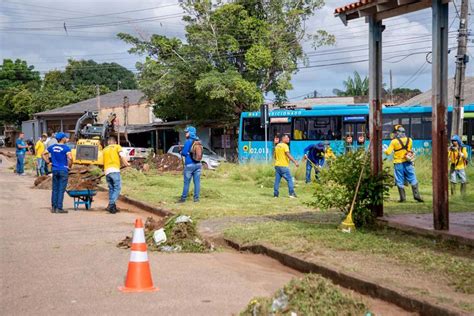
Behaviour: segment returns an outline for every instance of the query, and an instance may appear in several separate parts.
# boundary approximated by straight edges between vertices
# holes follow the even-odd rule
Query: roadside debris
[[[171,154],[164,154],[162,155],[158,155],[150,160],[140,159],[136,159],[131,162],[131,166],[136,169],[146,172],[153,168],[160,172],[181,171],[183,170],[183,164],[180,158]]]
[[[201,238],[197,232],[196,225],[189,216],[183,215],[176,215],[168,219],[166,217],[161,220],[156,220],[151,217],[148,217],[145,223],[145,236],[148,248],[150,251],[173,252],[208,252],[214,250],[214,246]],[[122,241],[118,243],[117,247],[126,249],[131,247],[132,238],[130,236],[126,236]]]
[[[94,166],[88,166],[74,165],[69,172],[68,183],[66,190],[96,190],[102,176],[102,171],[98,168]],[[35,179],[34,184],[34,188],[41,189],[52,190],[52,176],[40,176]]]

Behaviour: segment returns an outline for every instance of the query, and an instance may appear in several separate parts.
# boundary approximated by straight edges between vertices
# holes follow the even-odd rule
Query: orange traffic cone
[[[125,292],[144,292],[159,291],[155,286],[154,288],[147,253],[147,248],[144,231],[144,227],[141,218],[136,219],[131,249],[131,254],[129,262],[127,274],[125,282],[125,286],[119,288],[120,291]]]

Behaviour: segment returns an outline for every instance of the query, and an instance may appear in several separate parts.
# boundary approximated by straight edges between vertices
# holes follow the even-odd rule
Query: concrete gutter
[[[119,200],[124,202],[135,206],[143,210],[162,217],[171,216],[175,215],[174,213],[164,209],[155,207],[147,203],[137,200],[134,199],[124,195],[119,195]]]
[[[331,279],[334,283],[346,288],[392,303],[406,310],[416,312],[423,316],[442,315],[452,316],[465,315],[469,315],[468,313],[453,307],[432,303],[421,298],[406,294],[388,286],[378,284],[361,276],[351,273],[340,271],[332,267],[319,263],[309,262],[295,256],[279,251],[268,246],[258,244],[242,245],[229,239],[224,238],[227,244],[233,248],[240,251],[246,251],[258,254],[263,254],[277,260],[281,263],[289,267],[304,273],[316,273],[326,278]]]

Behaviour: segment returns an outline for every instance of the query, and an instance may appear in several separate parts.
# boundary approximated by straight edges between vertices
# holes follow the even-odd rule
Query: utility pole
[[[128,129],[127,131],[128,125],[128,119],[129,101],[128,96],[124,96],[123,101],[124,119],[124,133],[125,139],[129,147],[130,145],[130,143],[128,137]]]
[[[463,109],[464,93],[465,70],[468,60],[468,56],[466,53],[467,49],[468,33],[467,26],[468,28],[468,22],[469,0],[461,0],[460,21],[458,35],[458,46],[456,58],[456,67],[454,89],[453,111],[451,135],[455,135],[456,134],[462,137],[463,133],[463,119],[464,113]]]
[[[100,86],[98,85],[96,85],[96,90],[97,104],[98,116],[100,120],[101,103],[100,105]]]
[[[389,72],[390,82],[390,103],[393,104],[393,83],[392,76],[392,72],[391,68]]]

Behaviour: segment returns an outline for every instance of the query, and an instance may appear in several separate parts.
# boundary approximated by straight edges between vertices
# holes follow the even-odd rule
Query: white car
[[[203,157],[201,162],[202,162],[203,167],[209,169],[213,170],[219,166],[221,161],[222,163],[226,159],[222,157],[217,154],[210,149],[204,146],[203,147]],[[183,147],[182,145],[174,145],[169,148],[168,153],[178,157],[181,158],[181,154],[180,154]]]
[[[146,159],[151,156],[149,155],[154,155],[154,149],[152,148],[129,147],[128,147],[122,147],[122,148],[125,153],[126,157],[128,161],[132,161],[136,159]]]

